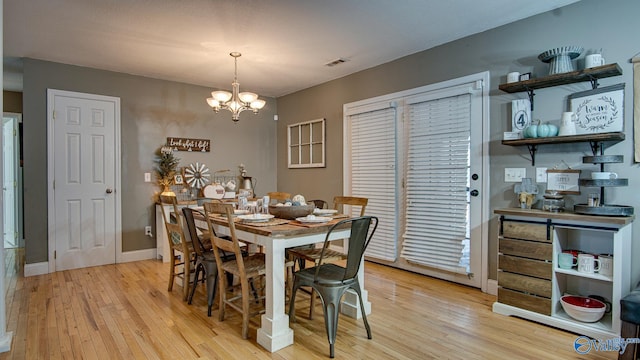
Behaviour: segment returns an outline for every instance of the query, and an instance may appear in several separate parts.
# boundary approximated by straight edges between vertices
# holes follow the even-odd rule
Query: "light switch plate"
[[[147,172],[145,172],[144,175],[144,181],[147,182],[151,182],[151,173]]]
[[[505,174],[504,181],[507,182],[521,182],[523,177],[524,179],[526,176],[526,168],[505,168]]]
[[[547,183],[547,168],[546,168],[538,167],[540,168],[536,168],[536,183]]]

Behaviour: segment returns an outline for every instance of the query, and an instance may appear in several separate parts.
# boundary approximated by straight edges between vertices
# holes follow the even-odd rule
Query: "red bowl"
[[[605,312],[606,304],[596,299],[586,297],[570,295],[561,296],[561,304],[563,309],[570,317],[583,322],[595,322],[601,319]]]
[[[596,309],[605,308],[606,306],[604,303],[596,299],[587,297],[568,295],[562,296],[562,300],[569,304],[576,306],[587,308],[592,308]]]

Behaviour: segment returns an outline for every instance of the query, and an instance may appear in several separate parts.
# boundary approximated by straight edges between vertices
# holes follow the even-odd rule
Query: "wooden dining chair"
[[[187,240],[183,227],[182,214],[178,207],[176,196],[159,195],[162,213],[167,235],[169,250],[170,273],[169,278],[168,291],[172,291],[175,277],[181,278],[183,283],[183,300],[187,300],[189,291],[189,287],[193,262],[193,244]],[[172,205],[175,222],[171,221],[171,214],[165,210],[165,205]]]
[[[368,204],[368,198],[361,197],[345,196],[335,196],[333,200],[334,205],[334,209],[337,210],[341,213],[345,213],[344,205],[347,205],[352,207],[360,207],[359,216],[364,216],[366,208]],[[354,208],[352,208],[352,213],[354,213]],[[355,209],[357,213],[357,208]]]
[[[270,200],[276,200],[279,202],[283,202],[287,200],[291,200],[291,194],[286,192],[268,192],[267,195],[269,196]]]
[[[251,284],[264,283],[264,277],[266,272],[265,257],[263,253],[257,253],[250,255],[244,255],[241,250],[240,244],[236,234],[234,219],[234,210],[232,204],[214,203],[204,203],[205,217],[211,229],[214,229],[210,215],[225,215],[228,222],[230,240],[212,235],[212,245],[218,271],[219,313],[219,320],[224,321],[226,306],[242,313],[242,338],[247,340],[249,319],[254,316],[264,313],[264,289],[254,289],[258,295],[250,296]],[[239,278],[238,285],[228,284],[226,274],[231,274]],[[222,261],[224,252],[231,253],[236,257],[232,260]]]
[[[320,249],[313,246],[304,246],[288,249],[287,254],[288,258],[298,264],[300,269],[304,269],[307,261],[312,261],[316,267],[321,264],[321,261],[326,263],[328,262],[332,263],[346,259],[345,253],[328,248],[324,250],[322,258],[321,255],[324,249]],[[343,196],[334,196],[334,209],[344,214],[344,206],[347,205],[361,208],[359,214],[363,217],[368,203],[368,198]],[[310,292],[311,299],[310,302],[309,319],[313,319],[315,307],[315,295],[313,289]]]
[[[302,269],[294,273],[294,280],[291,300],[289,304],[289,316],[291,321],[295,323],[295,297],[298,289],[302,286],[309,286],[318,293],[322,301],[324,313],[325,326],[330,347],[330,357],[334,359],[334,347],[336,338],[339,312],[341,298],[347,289],[352,289],[357,293],[361,311],[368,339],[372,338],[362,298],[361,287],[358,280],[358,273],[366,249],[378,225],[378,218],[371,216],[364,216],[342,220],[331,227],[326,235],[324,243],[320,253],[320,260],[317,265],[311,268]],[[345,267],[330,263],[324,263],[324,256],[328,248],[332,231],[342,228],[348,224],[351,228],[346,257],[346,263]]]

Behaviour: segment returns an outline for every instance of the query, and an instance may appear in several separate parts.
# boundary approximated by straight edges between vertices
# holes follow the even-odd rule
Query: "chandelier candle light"
[[[237,52],[231,52],[230,54],[234,59],[235,65],[234,80],[232,84],[232,93],[220,90],[211,92],[212,97],[206,99],[209,106],[211,106],[216,113],[221,109],[229,110],[232,114],[232,120],[236,123],[239,119],[239,115],[242,111],[251,109],[255,113],[256,113],[265,106],[265,100],[259,99],[257,94],[249,92],[239,92],[239,84],[237,80],[237,58],[241,56],[241,53]]]

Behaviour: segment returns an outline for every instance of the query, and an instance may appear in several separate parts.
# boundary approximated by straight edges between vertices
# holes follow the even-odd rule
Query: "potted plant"
[[[180,160],[173,155],[173,150],[169,147],[164,146],[156,151],[156,166],[155,170],[156,174],[157,182],[162,188],[162,195],[176,195],[171,191],[170,186],[174,184],[174,179],[179,161]]]

